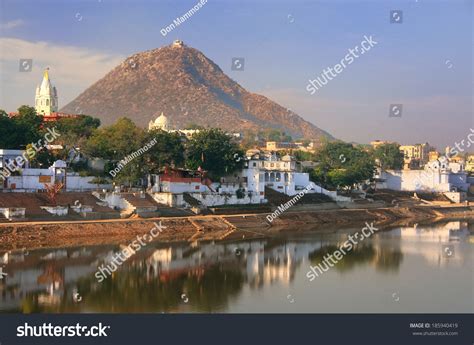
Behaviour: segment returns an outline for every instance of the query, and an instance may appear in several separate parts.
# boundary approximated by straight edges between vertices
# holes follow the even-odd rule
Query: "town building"
[[[0,171],[3,171],[3,169],[8,167],[9,170],[12,170],[7,166],[11,166],[12,164],[16,167],[21,168],[28,168],[29,166],[29,161],[24,159],[20,163],[22,164],[19,164],[18,159],[16,158],[21,157],[25,154],[25,150],[0,149]]]
[[[309,185],[309,174],[301,172],[297,167],[297,163],[294,157],[287,155],[280,158],[278,155],[273,152],[269,153],[253,153],[254,154],[246,157],[244,172],[248,171],[248,177],[252,177],[260,182],[263,182],[265,186],[290,196],[295,195]]]
[[[427,163],[423,169],[411,170],[388,170],[378,172],[376,177],[380,182],[377,183],[377,189],[388,189],[400,191],[427,192],[436,192],[440,193],[457,192],[467,192],[470,185],[467,178],[467,173],[464,169],[463,165],[455,162],[451,163],[446,159],[440,159]]]
[[[435,151],[430,151],[428,155],[429,159],[429,161],[433,161],[439,159],[440,157],[440,156],[439,152]]]
[[[231,175],[223,177],[218,181],[212,181],[206,177],[206,172],[166,168],[161,174],[148,176],[148,192],[157,202],[175,207],[192,207],[226,205],[261,204],[267,202],[265,195],[265,188],[269,188],[292,197],[300,193],[318,193],[326,195],[337,201],[350,201],[348,197],[338,196],[336,192],[327,190],[310,182],[308,173],[302,172],[294,157],[287,155],[280,158],[275,152],[262,152],[256,149],[247,151],[242,170],[238,171]]]
[[[283,150],[296,149],[297,147],[295,143],[289,142],[283,142],[271,141],[267,141],[266,144],[265,149],[269,151],[279,151]]]
[[[404,169],[419,169],[423,167],[429,160],[429,152],[433,150],[431,150],[431,146],[428,143],[409,145],[404,145],[400,146],[400,150],[404,155]]]
[[[470,155],[467,157],[466,164],[466,171],[471,172],[469,173],[474,173],[474,155]]]
[[[303,142],[285,142],[271,141],[267,141],[262,149],[268,151],[272,151],[276,152],[280,151],[297,150],[308,152],[315,152],[315,150],[316,146],[314,142],[310,142],[307,144]]]
[[[378,149],[376,148],[382,145],[391,144],[394,142],[379,140],[375,140],[371,142],[370,141],[370,145],[375,149]]]
[[[68,172],[66,162],[59,160],[53,163],[53,165],[48,168],[40,169],[23,168],[18,175],[12,175],[4,178],[2,183],[0,183],[0,191],[7,192],[33,192],[44,191],[47,185],[51,184],[62,183],[64,191],[73,191],[77,192],[86,191],[93,191],[99,188],[111,188],[111,185],[101,185],[93,184],[94,176],[80,176],[80,174],[75,172]]]

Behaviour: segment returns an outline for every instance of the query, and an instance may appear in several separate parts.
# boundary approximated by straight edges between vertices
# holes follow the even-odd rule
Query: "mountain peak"
[[[61,111],[74,113],[75,109],[81,109],[82,113],[98,117],[106,125],[113,124],[119,117],[127,116],[140,126],[145,127],[150,120],[154,120],[154,114],[164,112],[167,116],[172,127],[182,128],[191,123],[203,126],[216,127],[232,131],[255,130],[267,128],[281,129],[297,137],[319,139],[330,135],[281,106],[261,95],[250,93],[224,73],[221,68],[197,49],[185,45],[183,41],[176,40],[172,44],[159,48],[131,55],[101,79],[87,89],[74,100],[64,107]]]

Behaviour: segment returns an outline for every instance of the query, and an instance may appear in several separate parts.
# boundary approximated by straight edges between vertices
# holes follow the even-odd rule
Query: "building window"
[[[281,175],[278,171],[278,173],[276,173],[276,181],[279,182],[281,181]]]
[[[253,162],[253,167],[256,167],[257,166],[256,162]]]
[[[49,106],[49,99],[46,100],[46,105]]]
[[[275,182],[275,173],[271,172],[273,173],[270,173],[270,182]]]

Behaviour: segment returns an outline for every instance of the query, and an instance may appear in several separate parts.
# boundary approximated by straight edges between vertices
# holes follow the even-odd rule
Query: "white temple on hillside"
[[[154,120],[155,121],[151,120],[148,127],[149,131],[154,130],[161,130],[172,133],[175,132],[182,134],[189,138],[194,134],[199,132],[199,129],[180,129],[176,130],[171,128],[169,124],[168,119],[164,114],[165,113],[161,112],[161,115]]]
[[[190,138],[195,134],[200,132],[200,129],[172,129],[168,122],[168,118],[167,118],[162,111],[160,115],[154,120],[149,120],[148,131],[155,130],[162,130],[171,133],[177,133],[185,136],[188,138]],[[241,134],[237,132],[235,133],[228,133],[228,134],[237,138],[241,138]]]
[[[160,130],[169,131],[168,119],[167,118],[164,114],[165,113],[161,112],[161,115],[154,120],[150,120],[148,128],[150,129],[148,130]]]
[[[55,87],[51,83],[49,76],[49,67],[44,72],[43,79],[41,85],[37,86],[36,90],[35,99],[35,108],[37,113],[43,115],[47,116],[58,111],[58,100],[57,91]]]

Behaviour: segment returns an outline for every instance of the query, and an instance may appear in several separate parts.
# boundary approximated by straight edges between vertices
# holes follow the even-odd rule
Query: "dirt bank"
[[[380,228],[406,225],[414,223],[430,223],[447,219],[474,219],[474,207],[419,207],[405,208],[360,209],[340,209],[319,211],[291,212],[286,212],[270,224],[266,219],[266,214],[254,214],[219,216],[201,216],[174,218],[138,219],[102,221],[87,221],[56,223],[38,223],[0,224],[0,250],[31,249],[49,247],[60,247],[103,244],[128,243],[137,236],[147,234],[154,226],[154,222],[160,222],[165,227],[156,240],[161,242],[246,239],[258,237],[268,237],[287,232],[324,231],[337,228],[356,227],[367,221],[373,222]]]

